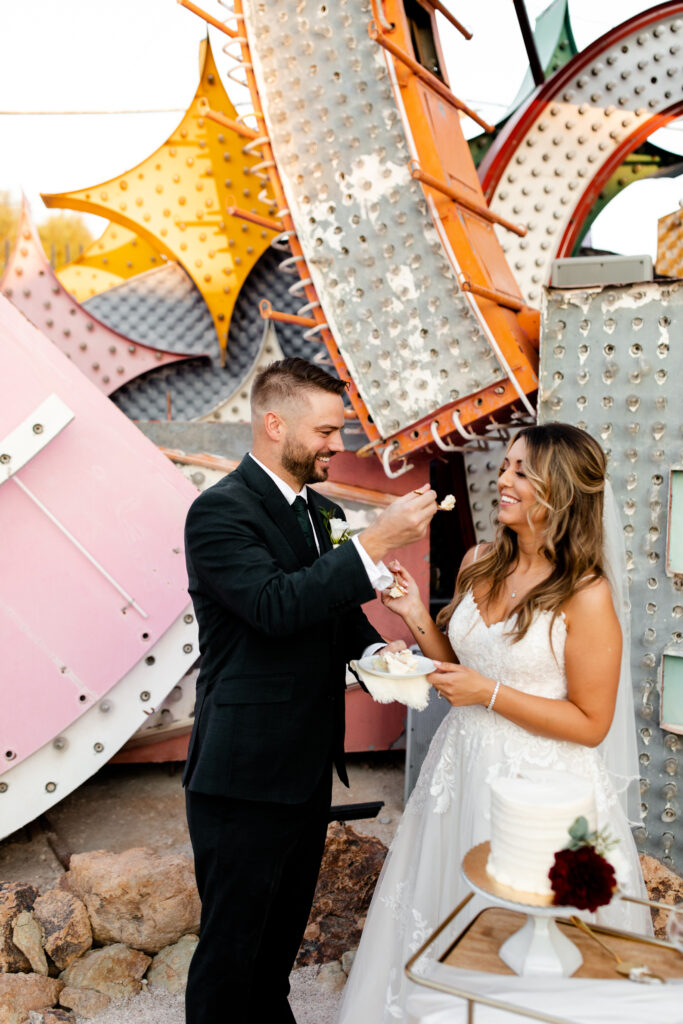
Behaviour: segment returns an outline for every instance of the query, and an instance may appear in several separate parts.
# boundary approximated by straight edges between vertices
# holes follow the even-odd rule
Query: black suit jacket
[[[188,512],[185,535],[189,590],[197,616],[202,659],[198,681],[195,719],[183,781],[192,791],[249,800],[296,803],[305,801],[313,792],[327,763],[333,758],[341,780],[348,784],[343,760],[345,663],[380,638],[359,607],[375,595],[355,546],[348,541],[334,550],[319,514],[320,508],[332,508],[335,516],[344,517],[340,508],[308,487],[309,504],[320,546],[321,556],[314,560],[293,510],[271,478],[247,454],[237,469],[197,498]]]

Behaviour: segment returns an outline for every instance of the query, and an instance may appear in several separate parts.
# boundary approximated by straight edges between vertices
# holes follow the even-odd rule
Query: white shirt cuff
[[[389,571],[383,562],[374,563],[363,547],[358,536],[350,538],[355,545],[362,561],[372,587],[377,590],[383,590],[391,587],[394,581],[393,575]]]

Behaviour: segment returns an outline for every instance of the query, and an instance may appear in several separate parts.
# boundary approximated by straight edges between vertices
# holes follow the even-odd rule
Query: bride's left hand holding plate
[[[454,706],[488,705],[495,685],[495,681],[464,665],[437,661],[435,671],[428,675],[427,679],[437,691],[438,695],[445,698]]]

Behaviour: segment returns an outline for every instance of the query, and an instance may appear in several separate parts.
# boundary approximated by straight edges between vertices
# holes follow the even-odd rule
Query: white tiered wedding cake
[[[596,828],[596,811],[592,784],[588,779],[568,773],[556,771],[530,770],[516,777],[501,777],[491,782],[491,837],[487,871],[498,883],[518,891],[546,896],[552,894],[548,873],[553,864],[555,853],[564,848],[569,840],[569,829],[578,817],[586,817],[590,832]]]

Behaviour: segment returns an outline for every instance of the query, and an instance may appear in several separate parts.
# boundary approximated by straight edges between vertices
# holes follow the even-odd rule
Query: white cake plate
[[[475,892],[494,904],[510,910],[526,912],[528,916],[524,926],[505,941],[499,951],[499,956],[517,975],[570,976],[581,966],[583,959],[576,945],[559,930],[554,917],[569,917],[577,912],[576,908],[552,905],[550,898],[530,893],[524,893],[500,884],[487,873],[486,866],[491,848],[488,841],[470,849],[463,860],[462,870],[467,882]]]

